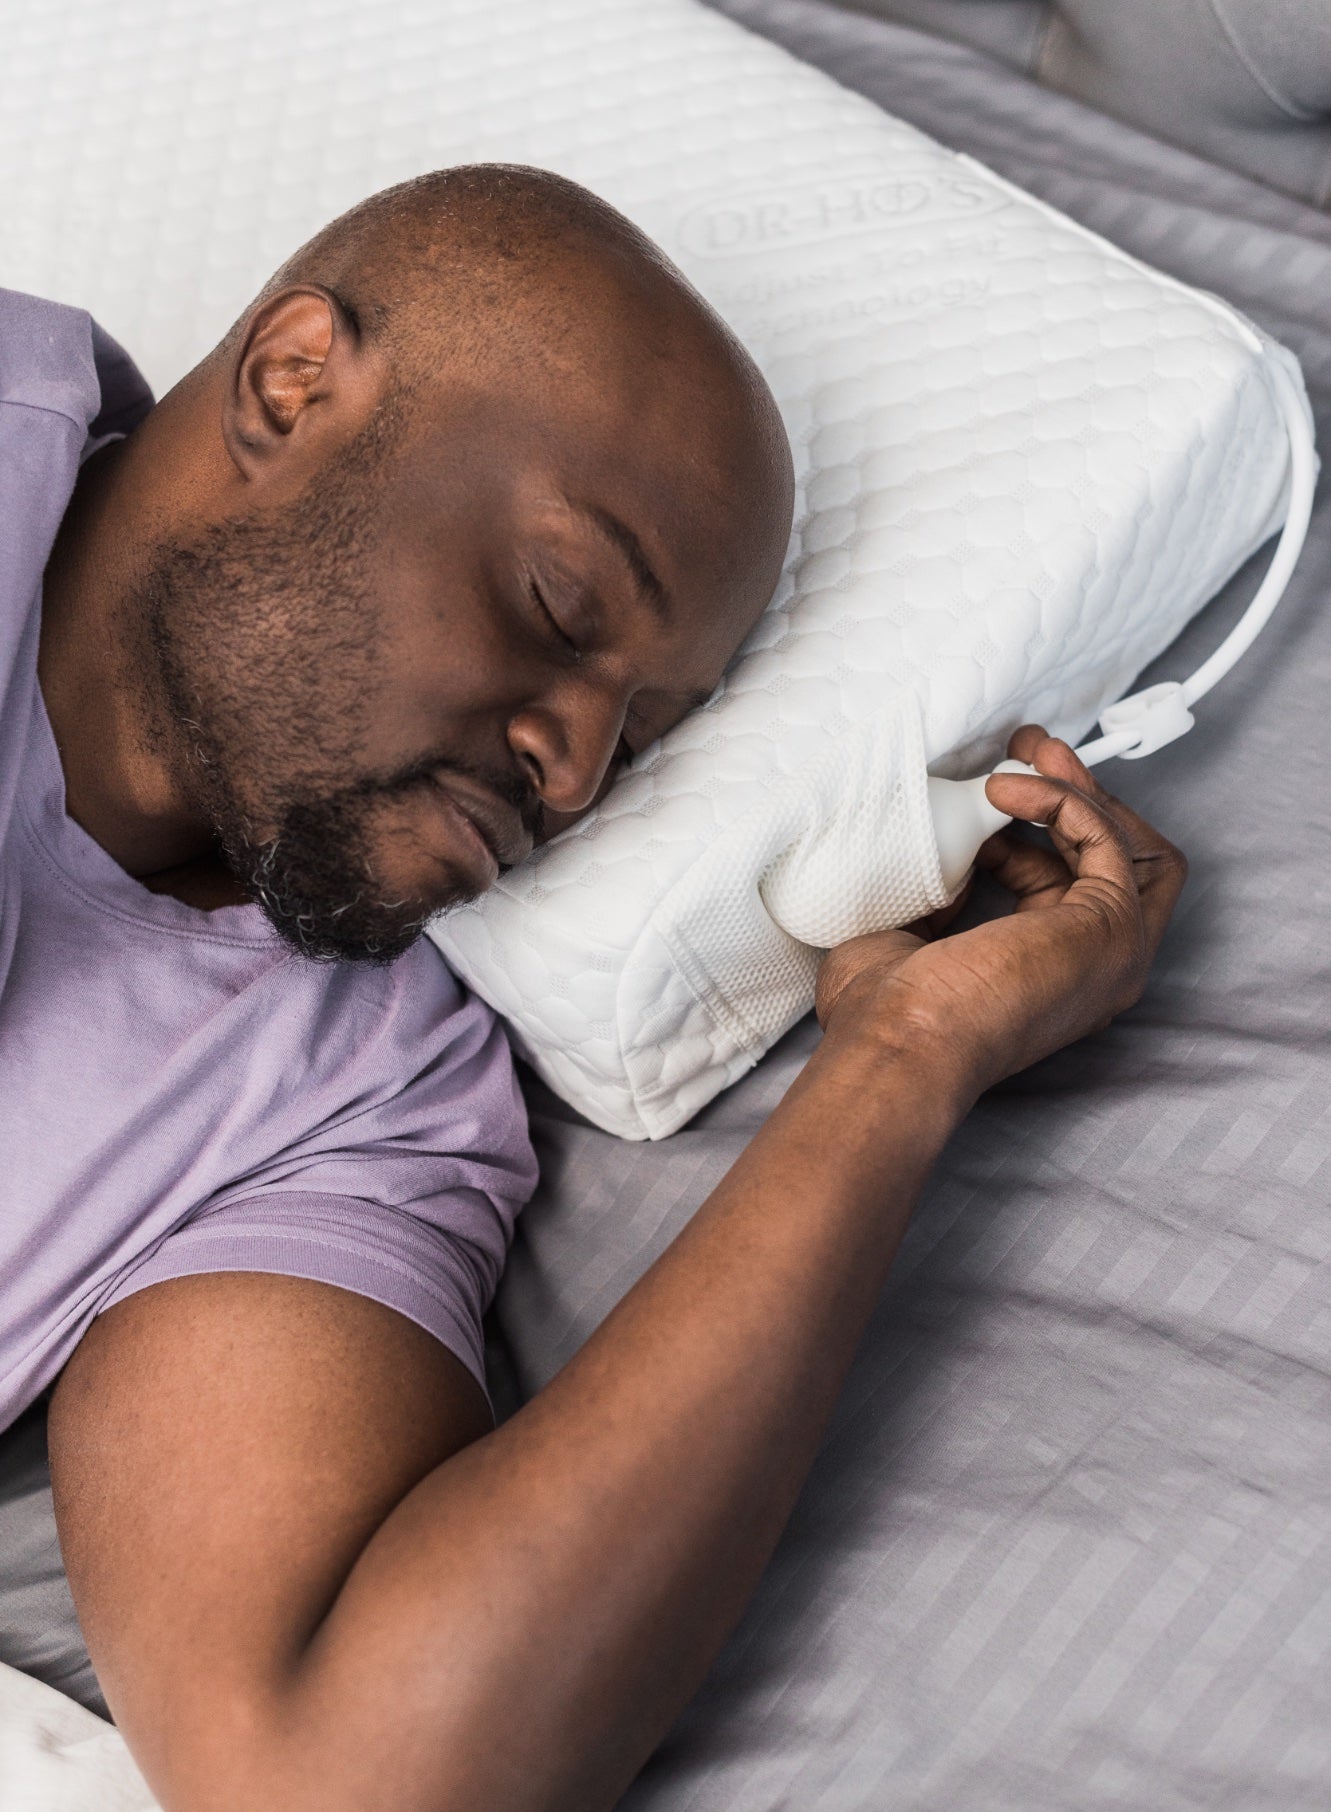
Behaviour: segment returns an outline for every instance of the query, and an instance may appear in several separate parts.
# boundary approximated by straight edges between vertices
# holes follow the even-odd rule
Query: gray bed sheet
[[[1325,1812],[1331,1804],[1331,804],[1331,509],[1324,492],[1308,551],[1280,613],[1247,663],[1213,695],[1191,737],[1143,764],[1115,764],[1109,781],[1186,847],[1194,874],[1145,1001],[1113,1028],[993,1092],[957,1133],[927,1191],[796,1515],[751,1609],[688,1713],[624,1800],[624,1812],[1173,1812]],[[726,0],[722,7],[1150,260],[1235,301],[1299,352],[1331,447],[1331,218],[1119,127],[960,48],[808,0]],[[498,1306],[520,1389],[534,1389],[557,1369],[694,1210],[789,1084],[817,1034],[805,1024],[692,1126],[659,1146],[619,1144],[531,1085],[544,1182],[525,1220]],[[96,1692],[60,1572],[36,1418],[29,1418],[0,1445],[0,1654],[88,1699]],[[1210,649],[1241,600],[1242,580],[1160,666],[1177,674]]]
[[[1281,611],[1247,662],[1207,701],[1193,735],[1145,763],[1114,763],[1106,779],[1188,850],[1193,876],[1145,1000],[1114,1027],[993,1092],[953,1139],[921,1206],[797,1513],[753,1605],[695,1703],[624,1802],[625,1812],[1040,1812],[1212,1807],[1231,1812],[1325,1812],[1331,1805],[1331,1248],[1331,511],[1324,488],[1312,539]],[[1230,298],[1299,353],[1331,448],[1331,218],[1132,133],[965,50],[807,0],[724,0],[719,9],[779,40],[945,141],[967,150],[1151,262]],[[700,1203],[789,1084],[817,1034],[806,1024],[688,1129],[657,1146],[619,1144],[531,1086],[543,1173],[501,1294],[500,1313],[524,1390],[547,1380]],[[1214,646],[1257,576],[1248,572],[1159,665],[1179,676]]]

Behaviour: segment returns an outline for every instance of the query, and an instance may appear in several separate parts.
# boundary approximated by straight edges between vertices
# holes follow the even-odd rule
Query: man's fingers
[[[1157,836],[1149,849],[1133,852],[1133,867],[1149,949],[1153,955],[1162,939],[1185,883],[1188,871],[1186,859],[1178,849],[1164,839]]]
[[[1103,788],[1066,742],[1050,736],[1040,725],[1023,725],[1009,741],[1009,755],[1039,769],[1040,773],[1074,788],[1113,823],[1129,855],[1149,945],[1153,951],[1163,935],[1186,878],[1187,864],[1180,851],[1126,804]],[[1037,819],[1029,790],[1024,794],[1026,805],[1018,803],[1023,796],[1004,783],[1024,779],[1020,776],[996,776],[990,781],[992,803],[1028,821],[1052,822],[1047,815]]]
[[[1107,803],[1090,773],[1067,743],[1051,736],[1038,725],[1024,725],[1014,733],[1008,743],[1009,756],[1037,769],[1036,775],[997,773],[989,777],[985,790],[990,802],[1013,817],[1035,824],[1047,824],[1052,807],[1046,779],[1074,788],[1100,803]]]
[[[1009,758],[1034,766],[1034,755],[1041,743],[1048,740],[1048,733],[1041,726],[1033,724],[1024,724],[1011,734],[1007,747],[1007,754]]]
[[[1120,800],[1097,786],[1095,800],[1116,824],[1131,855],[1136,886],[1152,952],[1158,944],[1176,905],[1187,875],[1187,864],[1183,854],[1149,823]]]
[[[1148,967],[1183,883],[1183,860],[1157,832],[1101,789],[1072,748],[1035,726],[1025,726],[1013,736],[1009,751],[1028,771],[994,774],[987,781],[988,797],[1007,816],[1046,826],[1049,841],[1032,842],[1018,831],[1001,830],[982,845],[975,862],[1015,895],[1018,912],[1006,920],[988,921],[928,946],[901,932],[857,940],[829,953],[818,976],[817,1005],[822,1024],[861,1012],[904,1013],[918,1025],[960,1028],[963,1037],[988,1024],[993,1041],[986,1074],[1005,1075],[1123,1011],[1140,997]]]
[[[1052,736],[1042,726],[1028,724],[1020,727],[1009,739],[1008,754],[1010,758],[1022,761],[1042,773],[1065,781],[1094,798],[1099,790],[1092,775],[1066,741]]]
[[[1009,831],[999,831],[988,839],[977,854],[975,867],[992,875],[999,884],[1017,898],[1018,908],[1048,903],[1066,892],[1072,878],[1066,863],[1055,851],[1017,836]]]
[[[1070,892],[1080,884],[1106,890],[1125,907],[1130,906],[1135,920],[1137,887],[1132,853],[1122,832],[1109,811],[1069,782],[1040,775],[1001,774],[991,777],[988,790],[994,803],[1017,818],[1044,824],[1070,875]]]

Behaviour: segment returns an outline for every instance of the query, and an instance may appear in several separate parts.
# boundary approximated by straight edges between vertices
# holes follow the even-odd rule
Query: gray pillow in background
[[[1164,139],[1322,207],[1331,206],[1331,4],[1324,0],[980,0],[838,0],[846,9],[904,23],[974,46],[1055,89]]]

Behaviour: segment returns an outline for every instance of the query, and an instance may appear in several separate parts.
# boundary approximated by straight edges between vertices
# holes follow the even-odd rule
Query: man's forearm
[[[391,1803],[397,1812],[610,1806],[694,1688],[746,1602],[788,1516],[921,1184],[964,1103],[956,1077],[863,1042],[828,1040],[723,1185],[557,1379],[503,1428],[436,1469],[392,1513],[368,1545],[292,1677],[274,1734],[308,1759],[312,1747],[330,1766],[309,1802],[325,1809]]]

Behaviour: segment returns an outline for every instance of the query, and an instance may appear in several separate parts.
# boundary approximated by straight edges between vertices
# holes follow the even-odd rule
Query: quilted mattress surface
[[[1268,363],[1281,355],[1224,306],[1162,277],[734,24],[686,0],[453,0],[395,8],[393,27],[347,0],[141,0],[101,34],[71,0],[9,0],[0,135],[6,170],[4,281],[90,307],[163,386],[205,351],[293,245],[363,193],[431,166],[490,157],[546,164],[589,184],[642,223],[737,329],[764,365],[788,423],[800,484],[795,533],[779,593],[713,702],[644,754],[597,812],[434,931],[449,960],[512,1024],[519,1046],[548,1081],[600,1125],[630,1138],[668,1134],[750,1065],[810,1004],[818,946],[871,924],[903,923],[944,898],[925,799],[926,768],[973,772],[1024,716],[1079,733],[1279,523],[1288,461]],[[760,889],[776,863],[817,850],[814,909],[778,924]]]

